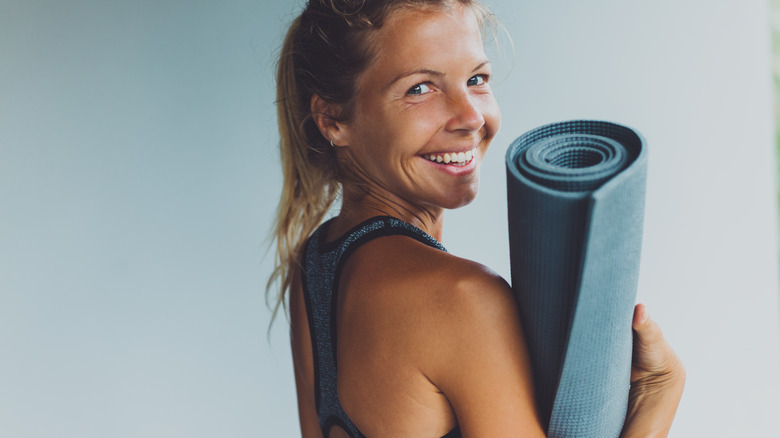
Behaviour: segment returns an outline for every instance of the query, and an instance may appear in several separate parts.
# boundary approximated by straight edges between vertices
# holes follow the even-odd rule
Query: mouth
[[[477,153],[477,148],[464,152],[452,152],[440,154],[427,154],[423,155],[424,158],[432,162],[459,167],[465,166],[473,160]]]

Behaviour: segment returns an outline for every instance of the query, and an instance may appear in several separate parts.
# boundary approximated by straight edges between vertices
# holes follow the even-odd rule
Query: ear
[[[311,97],[311,112],[313,120],[321,133],[326,140],[332,141],[334,146],[342,146],[346,144],[345,137],[345,125],[337,120],[337,116],[340,112],[340,107],[335,104],[328,103],[316,94]]]

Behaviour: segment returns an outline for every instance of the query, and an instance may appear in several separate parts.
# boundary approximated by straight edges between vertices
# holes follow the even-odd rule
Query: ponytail
[[[320,145],[325,141],[317,131],[319,138],[311,139],[313,129],[305,129],[305,124],[313,125],[308,104],[312,96],[302,95],[297,85],[295,60],[296,38],[299,31],[301,18],[299,16],[292,24],[286,36],[279,61],[277,75],[277,113],[280,137],[280,152],[283,175],[283,186],[274,224],[273,236],[276,241],[275,265],[266,287],[266,300],[272,289],[278,288],[279,292],[273,309],[272,323],[281,307],[287,312],[285,296],[290,289],[294,270],[300,267],[300,259],[304,244],[309,235],[318,227],[334,202],[341,186],[335,178],[333,152]]]

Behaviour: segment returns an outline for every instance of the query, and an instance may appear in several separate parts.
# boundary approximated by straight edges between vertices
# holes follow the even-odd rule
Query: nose
[[[482,111],[474,97],[467,92],[461,92],[451,98],[449,103],[451,108],[451,116],[446,127],[448,131],[476,131],[482,128],[486,122]]]

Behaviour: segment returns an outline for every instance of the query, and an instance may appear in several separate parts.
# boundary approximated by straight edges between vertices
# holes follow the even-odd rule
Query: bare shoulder
[[[410,319],[430,321],[437,329],[445,329],[447,325],[461,326],[465,319],[488,317],[492,319],[500,314],[511,319],[516,313],[516,306],[510,287],[504,279],[483,265],[434,248],[406,236],[393,235],[376,239],[360,247],[348,261],[340,277],[341,289],[348,289],[354,298],[354,302],[366,310],[376,306],[384,312],[404,312]]]
[[[382,344],[383,352],[369,351],[364,353],[395,358],[414,367],[446,397],[464,434],[471,436],[543,436],[534,407],[529,362],[515,299],[507,282],[485,266],[430,247],[405,236],[387,236],[368,243],[359,249],[345,267],[342,278],[343,286],[351,296],[344,302],[344,320],[352,326],[343,328],[355,331],[373,348]]]

